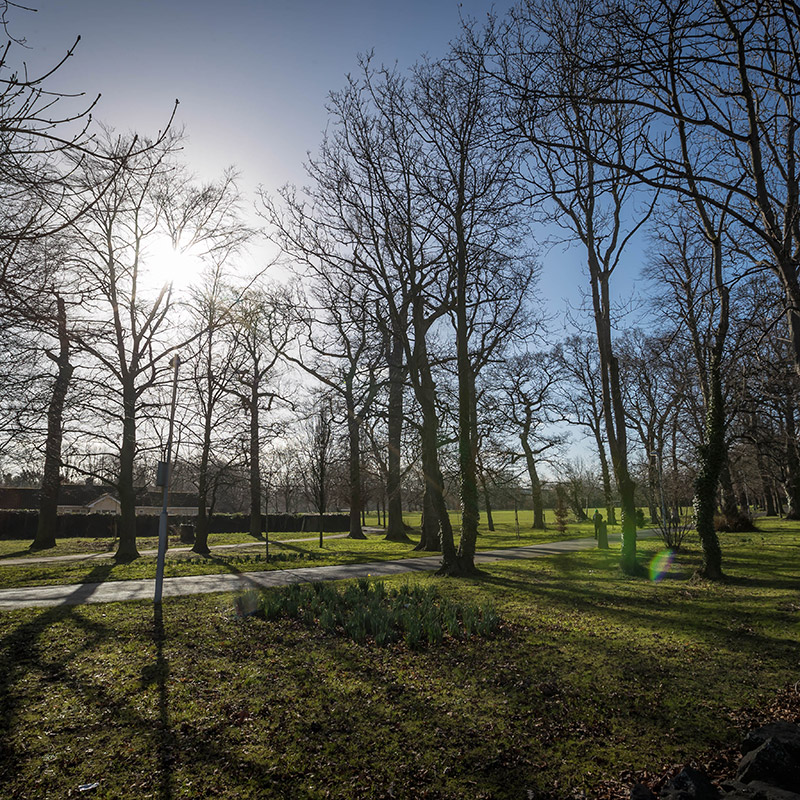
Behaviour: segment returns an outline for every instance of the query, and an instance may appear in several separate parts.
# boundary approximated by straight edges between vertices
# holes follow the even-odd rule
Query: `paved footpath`
[[[242,573],[232,573],[165,578],[163,582],[163,597],[223,592],[233,592],[251,588],[266,588],[296,583],[364,577],[380,577],[412,572],[433,571],[441,564],[441,553],[430,556],[425,556],[388,561]],[[0,590],[0,609],[8,609],[152,599],[154,592],[154,579],[143,579],[53,586],[39,586]],[[570,553],[597,547],[594,537],[513,548],[477,552],[475,559],[476,564],[505,560],[515,560]],[[640,531],[637,536],[644,538],[656,535],[656,531]],[[609,537],[610,541],[620,540],[616,537]]]

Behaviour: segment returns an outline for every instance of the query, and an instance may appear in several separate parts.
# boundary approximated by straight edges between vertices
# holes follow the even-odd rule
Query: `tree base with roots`
[[[457,557],[455,562],[443,563],[435,573],[436,576],[451,577],[469,577],[471,578],[488,577],[488,573],[477,568],[471,559],[462,559]]]
[[[53,540],[39,541],[35,540],[30,544],[28,549],[32,552],[36,552],[56,547],[56,542],[54,538]]]
[[[397,543],[406,543],[410,544],[414,542],[403,529],[399,531],[387,532],[383,540]]]

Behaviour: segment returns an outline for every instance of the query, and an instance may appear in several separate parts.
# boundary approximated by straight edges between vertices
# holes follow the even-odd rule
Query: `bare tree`
[[[3,412],[0,427],[5,440],[4,452],[10,457],[23,446],[31,453],[41,454],[40,511],[36,537],[31,547],[37,549],[55,546],[59,489],[62,477],[62,448],[65,408],[75,366],[75,349],[68,318],[77,299],[76,293],[67,286],[69,251],[61,235],[52,236],[21,243],[16,249],[14,260],[25,260],[30,279],[25,289],[5,311],[0,331],[4,352],[3,365]]]
[[[532,529],[545,530],[544,506],[539,466],[542,457],[564,443],[563,436],[553,432],[551,425],[554,419],[554,389],[559,379],[559,372],[555,361],[549,354],[528,352],[507,359],[492,371],[494,406],[503,422],[504,428],[520,446],[514,449],[515,456],[521,449],[530,482],[533,511]]]
[[[238,299],[232,314],[231,339],[229,346],[233,358],[232,379],[227,386],[227,391],[236,397],[247,414],[248,424],[245,450],[249,467],[250,511],[250,536],[262,539],[262,494],[260,456],[264,427],[262,423],[262,410],[270,411],[282,395],[280,383],[282,356],[293,335],[290,310],[291,298],[287,288],[276,284],[266,289],[251,289]]]
[[[330,111],[334,125],[322,144],[319,155],[306,166],[313,183],[306,199],[287,186],[282,192],[282,209],[264,197],[264,213],[275,228],[278,243],[297,261],[315,268],[322,262],[350,277],[373,297],[388,340],[391,432],[389,447],[394,445],[402,419],[402,378],[409,378],[422,413],[421,433],[423,470],[426,477],[425,510],[420,548],[432,550],[447,549],[451,560],[455,557],[452,529],[444,498],[443,478],[438,458],[439,422],[429,351],[430,332],[448,312],[451,304],[449,265],[443,261],[442,246],[435,235],[436,213],[429,198],[420,190],[416,177],[422,157],[422,144],[399,109],[409,101],[402,79],[390,73],[377,74],[367,59],[362,65],[364,74],[360,82],[352,78],[344,90],[331,94]],[[403,530],[399,497],[399,460],[392,463],[389,515],[389,531]]]
[[[722,241],[727,215],[715,211],[698,192],[691,215],[676,214],[672,222],[663,224],[661,230],[662,248],[658,273],[671,289],[671,295],[683,326],[690,338],[705,410],[705,422],[698,451],[699,468],[695,480],[695,522],[703,547],[704,557],[701,573],[714,580],[722,576],[720,547],[714,524],[717,488],[721,478],[727,471],[726,418],[723,378],[723,365],[730,322],[730,289],[724,278],[725,260],[730,254]],[[690,148],[685,131],[682,127],[678,133],[683,142],[682,153],[689,171],[694,153]]]
[[[205,278],[203,283],[193,290],[190,305],[191,320],[197,337],[187,360],[190,373],[191,397],[189,402],[196,411],[191,416],[196,425],[185,425],[186,446],[191,447],[196,439],[199,450],[196,474],[198,505],[193,551],[203,554],[208,554],[209,513],[217,477],[236,458],[219,448],[219,442],[230,436],[236,420],[241,413],[241,406],[231,402],[230,385],[234,377],[235,364],[231,347],[232,337],[225,337],[226,329],[233,324],[231,309],[233,294],[231,287],[227,286],[220,269],[215,267]]]
[[[599,459],[608,524],[616,524],[616,508],[605,441],[605,426],[603,416],[602,387],[597,347],[588,336],[572,335],[554,350],[560,373],[566,379],[556,387],[557,397],[556,404],[567,423],[588,429],[594,441]]]
[[[349,452],[350,538],[365,539],[361,522],[363,507],[361,465],[362,454],[361,433],[365,418],[384,383],[378,371],[385,365],[381,337],[375,335],[375,323],[369,295],[351,280],[332,270],[319,273],[310,293],[312,305],[305,305],[299,298],[294,307],[298,317],[298,344],[297,355],[284,349],[284,359],[300,367],[323,384],[330,393],[339,395],[345,409]]]
[[[67,60],[74,55],[80,38],[48,69],[32,74],[19,56],[26,46],[23,39],[14,35],[15,25],[10,21],[11,11],[26,13],[31,9],[5,0],[0,3],[1,25],[9,37],[0,55],[0,185],[3,201],[0,217],[0,316],[20,315],[43,330],[49,328],[58,343],[57,351],[47,348],[57,370],[47,408],[47,427],[39,524],[34,546],[38,548],[54,545],[58,489],[60,481],[63,407],[74,370],[67,319],[69,303],[50,275],[42,273],[43,260],[31,257],[32,246],[70,227],[91,209],[129,159],[150,145],[132,139],[123,147],[110,151],[99,148],[90,129],[93,109],[99,97],[87,102],[80,93],[59,92],[53,88],[53,81]],[[104,160],[107,168],[89,192],[86,188],[84,162]]]
[[[739,412],[734,424],[739,446],[738,459],[743,468],[755,466],[751,487],[758,492],[760,502],[769,515],[777,515],[781,492],[788,503],[786,517],[790,519],[800,518],[800,455],[798,451],[798,396],[800,386],[793,362],[784,305],[781,298],[776,296],[773,275],[760,273],[740,283],[732,308],[733,326],[743,330],[741,341],[736,348],[737,358],[730,383]]]
[[[174,155],[179,142],[173,135],[140,151],[136,157],[126,157],[124,169],[114,170],[113,160],[80,161],[75,167],[84,175],[85,191],[94,194],[92,206],[70,231],[81,254],[75,268],[91,297],[82,305],[82,316],[74,321],[76,341],[89,357],[82,378],[95,387],[94,416],[84,421],[84,438],[90,442],[87,457],[97,442],[105,442],[105,451],[119,465],[111,481],[119,493],[121,517],[117,558],[126,561],[137,557],[135,515],[136,488],[147,480],[141,472],[142,462],[137,463],[137,422],[143,413],[149,413],[148,398],[158,388],[171,354],[193,337],[176,330],[173,287],[167,271],[166,279],[153,277],[157,269],[170,266],[154,263],[153,251],[157,243],[165,240],[179,247],[194,246],[200,259],[217,251],[230,236],[227,226],[218,224],[216,213],[227,213],[218,205],[205,217],[197,209],[185,226],[176,230],[171,214],[180,197],[186,199],[184,174]],[[130,143],[109,133],[105,142],[109,152],[130,152]],[[212,206],[226,189],[203,195]],[[73,466],[88,474],[92,472],[86,460]],[[110,183],[104,187],[103,176],[110,172]]]
[[[642,113],[613,101],[621,90],[602,74],[583,69],[582,59],[607,45],[596,26],[591,25],[586,0],[574,0],[570,3],[529,0],[500,32],[495,77],[507,100],[510,133],[525,142],[529,152],[527,176],[533,198],[549,205],[551,219],[565,229],[570,239],[579,241],[585,254],[599,357],[606,436],[622,508],[622,567],[628,572],[636,571],[636,544],[635,483],[629,470],[627,433],[619,366],[613,340],[614,311],[610,290],[612,277],[629,242],[649,217],[652,203],[637,211],[633,200],[639,182],[620,163],[636,164],[644,147],[647,122]]]
[[[667,432],[683,393],[684,386],[672,384],[669,351],[671,340],[669,336],[647,336],[639,329],[632,329],[620,343],[620,355],[626,399],[625,407],[631,427],[638,435],[645,458],[647,470],[646,492],[651,522],[657,524],[661,523],[660,497],[663,486],[663,466]]]
[[[161,231],[156,195],[160,181],[175,168],[170,160],[177,143],[173,137],[161,147],[151,149],[126,164],[125,170],[112,173],[113,183],[101,191],[104,175],[114,169],[105,161],[81,162],[86,192],[95,192],[94,205],[72,230],[82,252],[80,268],[85,284],[92,287],[92,299],[76,323],[76,337],[82,350],[90,356],[93,363],[86,377],[97,389],[97,399],[109,401],[94,409],[103,420],[99,438],[96,424],[86,431],[93,441],[104,439],[109,453],[118,458],[118,471],[114,482],[122,506],[117,557],[120,561],[137,558],[135,516],[135,464],[137,452],[137,421],[145,396],[155,385],[160,375],[159,368],[175,348],[167,339],[173,295],[170,283],[154,287],[146,285],[146,241]],[[129,149],[129,142],[115,140],[109,135],[107,141],[108,150]]]
[[[333,455],[334,434],[333,429],[333,410],[330,397],[321,396],[307,419],[301,459],[301,473],[306,497],[317,511],[319,520],[319,546],[323,547],[323,538],[325,526],[325,515],[327,511],[330,496],[331,466]]]
[[[244,290],[237,291],[226,278],[232,259],[239,255],[253,238],[255,232],[243,222],[241,211],[242,198],[237,186],[237,174],[228,169],[219,180],[199,184],[185,174],[174,176],[160,188],[157,198],[174,251],[194,254],[202,271],[199,276],[201,282],[190,289],[189,308],[191,323],[192,352],[189,359],[193,397],[199,405],[199,458],[197,466],[198,515],[193,550],[207,555],[209,492],[211,488],[212,440],[216,431],[220,435],[235,412],[227,400],[234,361],[230,349],[231,339],[224,336],[225,329],[232,325],[237,301]],[[217,466],[224,468],[224,458]]]
[[[515,152],[498,137],[499,106],[480,59],[464,59],[455,54],[436,62],[423,62],[414,69],[410,103],[398,107],[398,112],[409,116],[411,126],[425,145],[417,181],[434,204],[440,224],[434,229],[454,281],[453,307],[458,405],[458,443],[462,530],[457,554],[444,547],[442,572],[465,575],[473,571],[479,512],[477,473],[477,432],[475,380],[478,372],[513,336],[514,331],[525,326],[522,311],[534,273],[534,265],[527,263],[518,246],[524,232],[519,210],[519,197],[515,178]],[[486,309],[492,309],[487,321]]]

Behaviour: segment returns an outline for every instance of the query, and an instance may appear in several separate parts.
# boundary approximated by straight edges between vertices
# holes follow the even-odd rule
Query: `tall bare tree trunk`
[[[621,566],[626,573],[633,574],[637,571],[636,552],[636,527],[635,484],[630,475],[628,463],[626,423],[620,381],[618,360],[612,350],[610,314],[610,302],[608,294],[608,275],[600,266],[592,246],[586,248],[589,255],[589,268],[603,392],[603,408],[608,445],[621,503],[622,531]]]
[[[403,355],[404,349],[401,335],[393,330],[388,355],[389,368],[388,411],[387,425],[388,431],[387,478],[388,522],[385,538],[390,541],[403,542],[410,541],[404,529],[402,513],[401,464],[403,413],[404,374]]]
[[[784,418],[786,433],[786,456],[787,478],[785,485],[788,508],[786,514],[787,519],[795,520],[800,519],[800,455],[798,451],[794,404],[787,403],[784,410]]]
[[[427,550],[442,550],[444,565],[455,563],[456,553],[452,528],[444,498],[444,481],[439,464],[438,451],[438,418],[435,405],[435,386],[431,373],[424,342],[416,342],[415,365],[418,376],[417,398],[422,412],[422,427],[421,431],[422,461],[425,483],[425,491],[422,538],[416,549]]]
[[[119,561],[131,561],[139,557],[136,541],[136,501],[133,475],[136,446],[136,400],[132,377],[128,374],[123,385],[123,423],[122,442],[120,450],[120,464],[117,489],[119,493],[120,509],[119,542],[114,558]]]
[[[698,472],[695,479],[695,494],[694,503],[696,528],[703,548],[703,559],[699,573],[704,577],[717,581],[723,577],[721,551],[714,523],[717,487],[727,462],[727,449],[725,441],[725,410],[722,379],[722,361],[729,324],[729,291],[722,280],[722,250],[719,236],[713,236],[711,226],[706,221],[705,230],[712,248],[712,268],[714,287],[719,303],[718,318],[708,359],[706,402],[705,442],[698,448]]]
[[[528,440],[527,432],[523,429],[523,433],[520,437],[520,441],[526,460],[526,464],[531,484],[531,492],[533,512],[533,518],[532,529],[541,530],[545,529],[544,509],[543,502],[541,483],[536,466],[535,458],[532,449]]]
[[[361,459],[360,442],[360,419],[355,410],[352,388],[352,378],[349,378],[350,383],[345,392],[349,449],[349,474],[350,496],[349,531],[348,539],[367,539],[363,531],[361,521],[362,499],[360,463]]]
[[[617,525],[616,514],[616,509],[614,501],[608,459],[603,441],[598,430],[595,433],[596,441],[600,463],[604,497],[607,515],[607,520],[609,524]]]
[[[444,561],[442,568],[449,573],[468,574],[475,571],[474,559],[479,523],[479,501],[476,471],[476,455],[474,431],[475,400],[473,368],[469,356],[469,330],[467,316],[467,255],[463,217],[464,195],[460,187],[458,206],[455,216],[457,242],[456,311],[456,339],[458,382],[458,439],[461,511],[461,535],[455,562],[448,563],[446,548],[443,548]]]
[[[30,548],[36,550],[55,547],[58,519],[57,512],[60,484],[61,452],[63,433],[63,411],[66,398],[74,368],[70,361],[70,344],[66,324],[66,310],[63,298],[57,296],[57,316],[59,347],[58,356],[47,353],[56,364],[58,369],[47,414],[47,435],[43,473],[40,494],[39,513],[36,536]]]
[[[249,532],[251,536],[257,539],[262,539],[261,498],[260,450],[258,378],[254,374],[251,390],[251,395],[249,403],[250,418],[249,435],[249,455],[250,511]]]
[[[695,497],[694,501],[695,523],[703,550],[703,559],[699,573],[703,576],[715,580],[723,577],[721,566],[721,551],[717,534],[714,525],[714,513],[716,505],[716,496],[720,473],[726,457],[724,437],[724,411],[719,364],[717,358],[713,357],[709,372],[709,390],[711,394],[706,417],[706,440],[699,448],[699,469],[695,479]]]
[[[210,553],[208,545],[209,525],[208,510],[208,474],[211,444],[211,418],[208,414],[204,421],[204,435],[199,468],[198,483],[198,511],[195,523],[195,539],[192,550],[200,554],[206,555]]]

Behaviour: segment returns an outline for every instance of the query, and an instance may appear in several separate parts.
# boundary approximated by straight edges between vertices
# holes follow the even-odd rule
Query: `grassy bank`
[[[800,526],[763,520],[761,533],[722,536],[727,582],[717,585],[690,578],[700,558],[696,547],[678,557],[662,581],[626,578],[618,571],[615,552],[590,551],[526,562],[490,564],[481,579],[393,578],[385,586],[435,583],[441,595],[459,603],[492,603],[502,622],[491,638],[447,639],[440,645],[414,651],[401,642],[382,647],[341,638],[299,621],[236,617],[232,595],[181,598],[164,605],[163,638],[155,637],[152,605],[137,603],[11,612],[0,618],[0,795],[20,798],[79,797],[78,785],[99,782],[91,797],[464,798],[563,798],[581,790],[589,797],[607,797],[621,773],[636,774],[689,760],[736,741],[742,715],[797,678],[800,563]],[[656,541],[643,541],[639,549],[646,560],[659,548]]]

